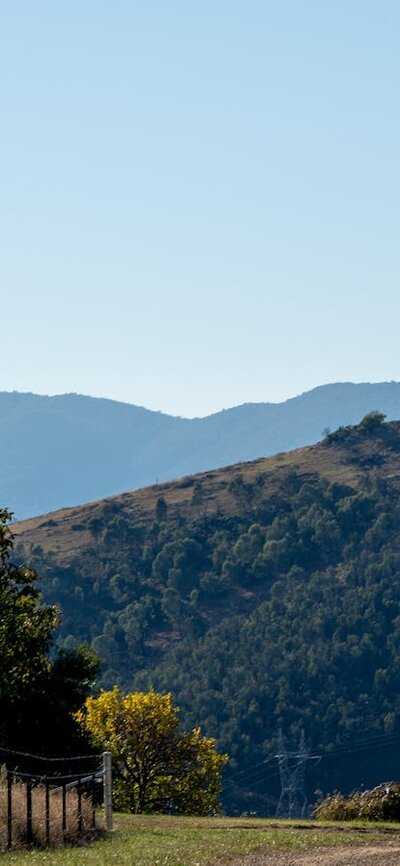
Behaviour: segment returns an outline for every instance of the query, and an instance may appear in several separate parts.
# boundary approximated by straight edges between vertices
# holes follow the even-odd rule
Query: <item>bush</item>
[[[357,806],[353,798],[346,798],[340,794],[335,794],[329,796],[320,803],[315,809],[315,817],[319,820],[330,820],[339,821],[354,820],[358,815]]]
[[[395,782],[387,782],[379,785],[373,789],[362,792],[354,792],[347,798],[340,794],[331,795],[321,802],[315,809],[315,817],[319,820],[338,820],[343,821],[357,819],[375,821],[400,821],[400,784]]]

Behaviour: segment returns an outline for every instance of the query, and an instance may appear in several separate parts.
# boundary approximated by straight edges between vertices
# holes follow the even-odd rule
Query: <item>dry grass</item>
[[[196,517],[196,510],[191,503],[194,482],[198,481],[202,487],[208,515],[218,509],[228,514],[235,510],[235,502],[229,491],[229,484],[239,473],[247,483],[252,483],[263,474],[266,480],[265,496],[273,497],[281,488],[289,471],[295,471],[300,475],[316,474],[329,482],[333,481],[347,484],[357,490],[364,479],[365,469],[348,459],[355,456],[379,454],[380,458],[385,457],[378,473],[384,477],[400,477],[400,453],[386,446],[379,438],[365,437],[349,449],[338,444],[329,447],[319,444],[276,455],[205,472],[108,498],[123,508],[125,515],[135,523],[148,520],[149,516],[154,517],[158,497],[162,496],[168,504],[168,521],[175,521],[182,513],[190,519]],[[101,516],[104,504],[103,500],[32,518],[13,524],[12,531],[28,557],[31,544],[41,546],[45,552],[51,550],[56,563],[61,565],[69,562],[72,556],[79,556],[84,549],[93,545],[93,539],[87,525],[90,518]]]
[[[308,851],[308,864],[321,863],[321,849],[337,848],[341,852],[346,844],[346,860],[340,859],[341,864],[362,863],[359,852],[353,861],[352,851],[360,852],[362,844],[368,850],[379,841],[379,853],[375,862],[381,865],[396,862],[388,858],[393,846],[398,844],[398,826],[383,826],[360,824],[352,826],[338,824],[322,827],[316,822],[271,821],[260,819],[198,818],[153,815],[149,816],[115,815],[115,831],[90,845],[48,850],[21,851],[1,856],[1,866],[218,866],[226,866],[230,863],[244,864],[246,855],[260,851],[260,863],[267,862],[271,864],[294,862]]]
[[[182,513],[194,518],[196,511],[191,505],[194,480],[202,484],[209,514],[218,509],[228,513],[235,510],[235,502],[229,491],[229,484],[239,473],[247,483],[253,483],[261,474],[267,477],[268,496],[273,497],[290,471],[294,470],[300,474],[316,473],[330,481],[339,481],[357,487],[360,479],[360,469],[350,465],[341,450],[333,448],[328,451],[321,446],[317,445],[269,457],[197,474],[186,478],[164,483],[108,498],[123,507],[125,514],[135,522],[145,521],[154,514],[158,497],[162,496],[168,504],[168,521],[175,521]],[[84,549],[93,545],[93,539],[86,525],[91,518],[101,516],[104,500],[60,510],[48,515],[35,517],[13,524],[12,528],[16,542],[22,544],[28,557],[31,544],[40,545],[46,553],[51,549],[55,563],[62,565],[69,561],[72,555],[79,556]],[[396,471],[400,474],[400,460],[397,454]],[[80,532],[73,531],[74,526],[80,526]]]
[[[66,829],[63,833],[62,810],[62,793],[50,794],[50,846],[59,846],[65,844],[71,844],[88,835],[92,830],[92,804],[90,799],[82,794],[81,803],[81,822],[78,813],[78,796],[76,791],[70,789],[66,794]],[[14,782],[12,789],[12,849],[19,849],[27,846],[27,798],[26,785],[21,782]],[[45,787],[40,785],[32,789],[32,828],[33,846],[38,847],[46,847],[46,820]],[[0,850],[4,851],[7,847],[8,835],[7,808],[7,788],[4,783],[0,783]]]

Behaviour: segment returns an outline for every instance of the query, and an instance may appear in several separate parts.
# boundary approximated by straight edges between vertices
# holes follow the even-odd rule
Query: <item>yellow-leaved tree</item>
[[[221,786],[221,771],[228,757],[217,752],[215,740],[202,736],[199,727],[187,732],[180,731],[179,710],[173,704],[171,694],[162,695],[154,692],[124,694],[116,687],[110,691],[104,691],[96,698],[91,697],[86,700],[83,710],[76,714],[76,718],[91,738],[94,745],[110,751],[113,757],[114,799],[116,808],[133,812],[174,810],[181,813],[205,815],[218,810],[218,802]]]

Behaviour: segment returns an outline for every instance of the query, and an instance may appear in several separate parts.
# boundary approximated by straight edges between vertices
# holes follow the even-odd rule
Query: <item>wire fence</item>
[[[109,754],[73,757],[51,758],[0,749],[0,850],[38,846],[43,847],[67,844],[92,836],[101,829],[111,830],[112,819],[111,804],[111,763]],[[100,805],[104,805],[104,820],[99,809]],[[38,770],[32,772],[36,764]]]

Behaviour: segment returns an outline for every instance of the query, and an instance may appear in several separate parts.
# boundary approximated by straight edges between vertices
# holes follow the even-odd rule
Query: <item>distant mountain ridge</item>
[[[357,423],[368,411],[378,410],[386,414],[389,420],[400,419],[400,382],[386,382],[375,384],[342,383],[323,385],[281,403],[248,403],[202,418],[186,419],[111,400],[72,394],[48,397],[30,393],[0,392],[0,483],[2,503],[13,510],[19,519],[154,484],[156,480],[166,481],[186,475],[257,458],[315,443],[321,438],[323,429]]]

